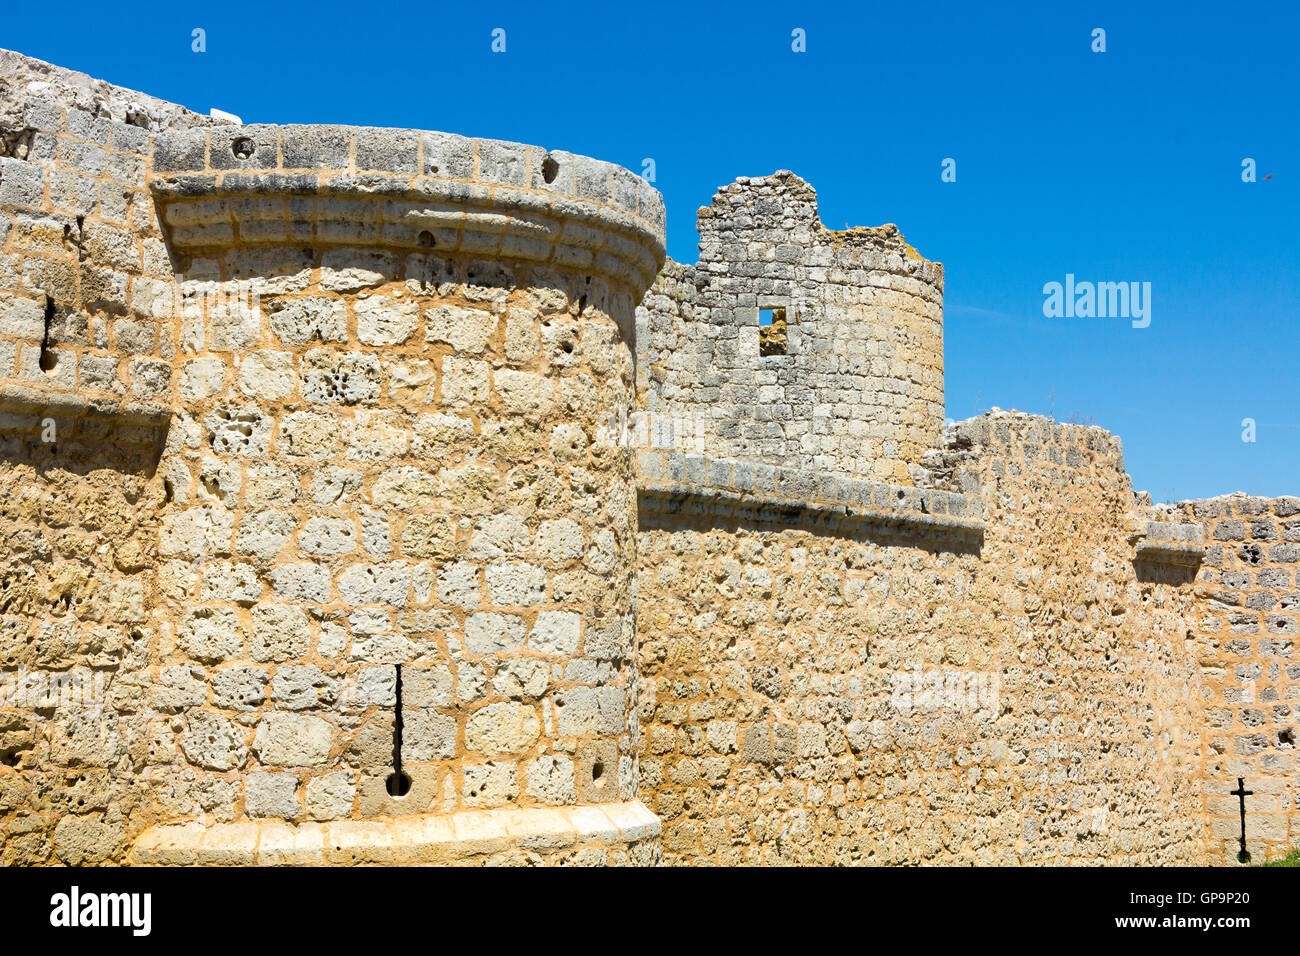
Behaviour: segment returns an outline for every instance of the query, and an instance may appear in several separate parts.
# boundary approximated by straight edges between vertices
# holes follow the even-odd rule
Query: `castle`
[[[1300,695],[1300,498],[1225,497],[1160,506],[1132,490],[1118,439],[1102,430],[1001,410],[944,427],[942,267],[921,257],[892,226],[831,231],[820,223],[814,190],[790,172],[735,181],[699,212],[699,263],[665,262],[663,199],[645,180],[615,165],[533,146],[392,128],[233,125],[9,52],[0,53],[0,863],[265,864],[433,863],[656,864],[1238,864],[1238,777],[1246,782],[1245,848],[1256,863],[1300,844],[1295,732]]]

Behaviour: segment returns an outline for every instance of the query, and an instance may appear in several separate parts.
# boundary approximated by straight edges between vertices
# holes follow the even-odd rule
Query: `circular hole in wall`
[[[542,173],[544,181],[548,184],[553,183],[557,176],[559,171],[559,165],[557,161],[550,156],[548,154],[543,161],[542,166]]]
[[[433,234],[427,230],[419,232],[417,239],[419,247],[430,248],[435,245],[435,240]]]
[[[58,358],[56,354],[47,350],[42,350],[39,357],[39,368],[46,373],[53,373],[58,363]]]
[[[234,140],[232,146],[233,155],[237,158],[242,159],[248,159],[253,156],[255,149],[253,141],[246,137],[239,137]]]
[[[603,787],[605,783],[604,776],[604,769],[603,762],[599,761],[593,763],[591,772],[593,786],[599,789]]]
[[[405,772],[394,772],[387,777],[386,784],[386,790],[389,795],[396,798],[404,797],[408,794],[411,788],[411,779]]]

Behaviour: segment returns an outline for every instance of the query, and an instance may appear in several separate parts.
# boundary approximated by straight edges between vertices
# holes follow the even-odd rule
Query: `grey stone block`
[[[214,127],[209,133],[209,163],[211,169],[275,169],[278,164],[278,127],[265,125],[227,126]]]
[[[352,132],[347,128],[312,126],[286,126],[279,129],[283,169],[349,169],[351,161]]]
[[[155,173],[176,172],[202,172],[206,169],[207,135],[205,129],[166,131],[155,136],[153,147],[152,168]]]
[[[460,179],[471,179],[474,175],[474,141],[468,138],[451,134],[435,132],[426,132],[421,134],[421,142],[423,157],[421,175]]]
[[[45,180],[43,166],[5,157],[0,157],[0,204],[16,206],[38,207],[43,204]]]
[[[420,173],[419,162],[420,136],[413,130],[372,129],[357,130],[355,141],[355,165],[358,170],[376,170],[409,175]]]

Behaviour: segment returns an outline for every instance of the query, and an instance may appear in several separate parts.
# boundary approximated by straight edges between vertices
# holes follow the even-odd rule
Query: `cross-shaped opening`
[[[1244,785],[1244,779],[1239,777],[1237,789],[1228,792],[1232,795],[1238,796],[1240,807],[1240,823],[1241,827],[1239,849],[1237,856],[1238,862],[1245,864],[1250,862],[1251,856],[1247,849],[1246,832],[1246,807],[1245,798],[1254,794],[1254,791],[1247,790]]]

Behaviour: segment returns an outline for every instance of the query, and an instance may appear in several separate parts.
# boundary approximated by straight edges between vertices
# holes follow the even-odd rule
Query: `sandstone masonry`
[[[834,232],[821,225],[812,188],[790,172],[735,181],[700,212],[700,262],[664,261],[662,197],[632,172],[570,153],[435,132],[346,127],[230,125],[15,54],[0,51],[0,864],[705,863],[1236,863],[1235,778],[1248,781],[1247,847],[1257,861],[1300,844],[1295,736],[1300,673],[1292,662],[1300,608],[1300,499],[1235,496],[1157,507],[1130,486],[1118,440],[1101,430],[1003,411],[943,428],[942,267],[920,257],[892,226]]]

